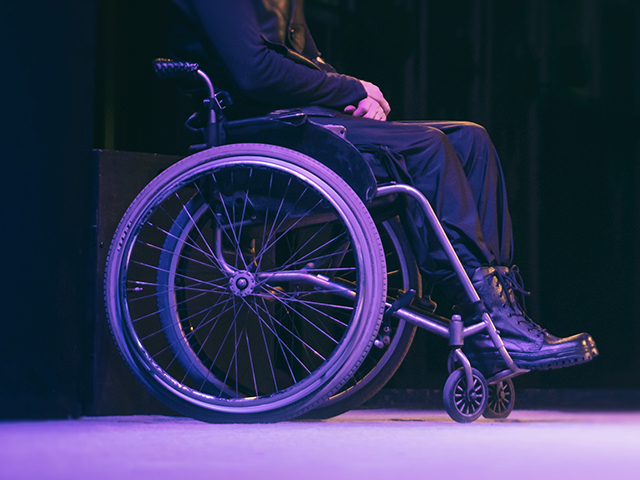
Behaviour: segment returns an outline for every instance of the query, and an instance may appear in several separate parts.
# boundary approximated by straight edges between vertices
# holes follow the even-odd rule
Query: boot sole
[[[520,357],[521,353],[509,352],[515,364],[520,368],[530,370],[545,370],[562,368],[591,361],[600,354],[594,344],[593,346],[580,352],[567,353],[559,357],[558,356],[533,359]],[[468,352],[467,356],[472,365],[484,373],[489,372],[497,372],[505,369],[506,365],[497,351],[481,353]]]

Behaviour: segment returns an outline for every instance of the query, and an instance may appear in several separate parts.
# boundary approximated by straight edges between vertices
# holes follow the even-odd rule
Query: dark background
[[[307,18],[321,52],[340,71],[379,84],[393,108],[391,119],[438,119],[475,121],[487,127],[503,161],[515,231],[517,263],[532,294],[528,306],[532,317],[557,336],[586,330],[594,335],[602,354],[593,364],[563,370],[529,374],[518,379],[517,387],[640,388],[640,229],[640,206],[635,187],[640,184],[640,6],[633,0],[307,0]],[[2,251],[0,347],[0,417],[74,417],[91,411],[93,374],[94,285],[102,280],[93,267],[96,232],[95,206],[97,178],[91,148],[183,154],[184,135],[179,120],[186,112],[171,85],[154,82],[148,64],[153,57],[166,55],[162,31],[163,13],[160,0],[70,0],[59,2],[1,2],[0,33],[4,50],[1,144]],[[445,377],[442,339],[420,334],[405,364],[389,385],[396,388],[440,388]]]

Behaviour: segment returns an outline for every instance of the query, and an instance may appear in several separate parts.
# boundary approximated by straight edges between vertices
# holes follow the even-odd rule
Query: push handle
[[[168,59],[164,59],[158,58],[151,63],[155,74],[158,79],[183,78],[194,80],[198,77],[198,72],[199,66],[197,63],[179,62]]]
[[[207,115],[207,122],[205,127],[197,130],[202,130],[204,135],[205,144],[196,146],[199,149],[220,145],[224,143],[224,131],[222,126],[224,118],[222,111],[227,105],[231,103],[227,95],[222,95],[223,91],[216,95],[214,88],[208,76],[200,70],[198,63],[179,62],[168,59],[158,58],[151,63],[157,79],[183,78],[195,81],[199,78],[205,83],[208,95],[204,101],[204,109],[190,117],[186,124],[190,129],[189,121],[203,113]]]

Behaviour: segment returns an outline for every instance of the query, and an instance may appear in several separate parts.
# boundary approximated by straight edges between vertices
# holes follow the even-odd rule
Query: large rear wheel
[[[337,175],[315,160],[293,151],[269,145],[235,145],[216,148],[191,156],[166,170],[141,192],[120,222],[109,253],[105,282],[105,296],[111,329],[123,357],[141,383],[168,406],[185,415],[211,422],[272,422],[297,417],[340,390],[365,358],[377,333],[384,308],[386,282],[384,253],[376,227],[360,199]]]

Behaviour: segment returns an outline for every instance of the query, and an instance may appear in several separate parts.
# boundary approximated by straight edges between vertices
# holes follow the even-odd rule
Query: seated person
[[[392,163],[399,179],[419,189],[431,203],[467,273],[470,277],[516,365],[526,369],[547,369],[590,360],[598,354],[593,338],[584,333],[561,339],[549,334],[526,315],[519,297],[523,292],[517,268],[511,268],[513,241],[503,174],[498,156],[487,133],[481,126],[466,122],[386,122],[390,107],[379,88],[371,83],[338,73],[321,58],[306,25],[302,0],[236,0],[230,1],[190,0],[172,0],[170,42],[173,58],[197,63],[210,75],[216,88],[230,92],[235,104],[225,111],[232,118],[256,116],[281,108],[317,106],[324,107],[313,122],[346,126],[346,138],[361,151],[382,153],[388,163]],[[427,252],[418,260],[422,271],[429,283],[439,283],[454,303],[468,301],[443,251],[420,212],[414,215],[418,234],[427,244],[418,252]],[[466,339],[465,349],[472,363],[488,374],[505,367],[488,334],[480,333]]]

